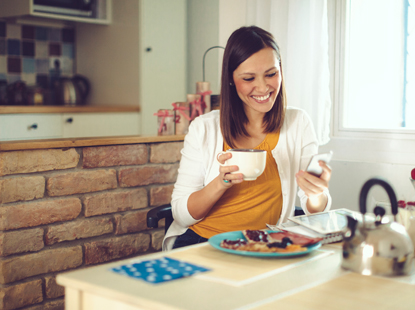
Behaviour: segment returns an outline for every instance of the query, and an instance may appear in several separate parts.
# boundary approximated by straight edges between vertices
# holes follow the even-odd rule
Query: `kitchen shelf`
[[[40,23],[44,20],[64,21],[73,22],[89,23],[107,25],[111,24],[112,18],[112,0],[104,0],[98,2],[103,6],[96,10],[100,13],[95,17],[82,17],[52,13],[38,12],[34,10],[33,0],[0,0],[0,18],[14,18],[16,23],[25,23],[25,18],[28,18],[32,22],[39,18]]]

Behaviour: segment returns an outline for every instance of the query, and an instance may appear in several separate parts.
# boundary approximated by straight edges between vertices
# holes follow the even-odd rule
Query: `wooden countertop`
[[[99,146],[127,144],[148,143],[183,141],[185,136],[183,135],[159,136],[140,136],[135,136],[100,137],[90,138],[77,138],[55,139],[27,140],[8,141],[0,142],[0,151],[32,150],[36,149],[63,148],[74,147]]]
[[[65,287],[65,309],[72,310],[101,309],[175,309],[237,309],[241,310],[256,309],[308,309],[312,310],[327,309],[353,309],[357,310],[378,309],[388,309],[413,310],[415,303],[415,295],[411,293],[415,290],[415,274],[398,277],[388,277],[366,276],[350,272],[341,268],[342,252],[341,244],[326,245],[309,255],[283,259],[275,258],[253,257],[235,255],[219,251],[206,243],[174,250],[147,255],[57,275],[57,283]],[[137,262],[161,258],[167,257],[208,268],[210,271],[168,282],[153,284],[112,272],[111,268],[132,264]]]
[[[37,113],[81,113],[120,112],[140,112],[140,106],[0,106],[0,114],[14,114]]]

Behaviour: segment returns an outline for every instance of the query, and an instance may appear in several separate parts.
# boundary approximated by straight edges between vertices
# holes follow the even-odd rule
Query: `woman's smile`
[[[267,102],[270,97],[271,97],[272,92],[271,92],[266,95],[260,96],[251,96],[256,102],[261,103]]]

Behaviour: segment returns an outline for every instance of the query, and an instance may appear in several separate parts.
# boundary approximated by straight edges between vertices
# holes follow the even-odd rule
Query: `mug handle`
[[[222,151],[220,152],[216,155],[216,159],[219,165],[222,166],[228,166],[225,164],[221,164],[219,161],[218,157],[221,155],[225,154],[226,152],[227,151]]]

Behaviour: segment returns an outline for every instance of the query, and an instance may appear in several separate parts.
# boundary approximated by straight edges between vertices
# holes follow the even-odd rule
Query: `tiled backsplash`
[[[7,80],[8,84],[18,81],[24,81],[28,86],[35,85],[45,88],[49,88],[53,79],[62,76],[72,76],[74,72],[75,42],[75,28],[57,28],[15,24],[9,23],[4,20],[0,20],[0,80]]]

